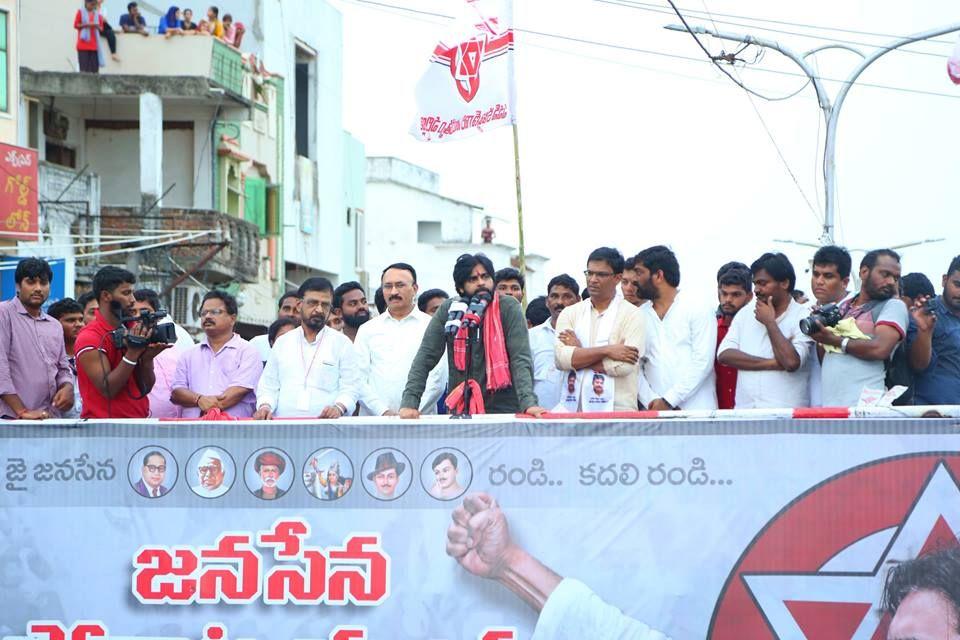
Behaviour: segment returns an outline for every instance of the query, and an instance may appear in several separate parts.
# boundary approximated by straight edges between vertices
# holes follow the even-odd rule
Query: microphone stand
[[[454,417],[464,419],[471,419],[470,407],[471,395],[471,387],[469,383],[471,379],[473,352],[473,348],[479,328],[472,328],[468,327],[466,337],[466,356],[465,360],[466,364],[465,370],[464,391],[464,407],[463,411]]]

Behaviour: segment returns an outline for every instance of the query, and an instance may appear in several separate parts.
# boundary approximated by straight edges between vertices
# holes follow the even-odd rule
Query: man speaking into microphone
[[[447,350],[450,390],[446,404],[453,414],[506,413],[526,412],[537,417],[546,411],[538,405],[533,388],[533,369],[526,324],[520,305],[513,297],[496,295],[493,289],[493,264],[486,255],[480,253],[460,255],[454,267],[453,278],[458,296],[445,301],[434,315],[424,334],[422,342],[411,366],[401,403],[400,418],[419,418],[418,408],[430,372]]]

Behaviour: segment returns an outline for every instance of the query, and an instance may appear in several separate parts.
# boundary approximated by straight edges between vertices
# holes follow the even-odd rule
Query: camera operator
[[[861,291],[839,304],[840,320],[836,327],[827,329],[818,321],[818,327],[808,335],[820,345],[822,368],[821,384],[823,406],[850,407],[858,405],[865,389],[881,391],[886,389],[886,363],[906,334],[909,318],[906,306],[899,298],[900,256],[892,250],[881,249],[868,252],[860,263]]]
[[[914,403],[920,405],[960,404],[960,255],[953,259],[943,280],[943,294],[927,301],[923,298],[918,299],[911,310],[911,321],[907,339],[910,366],[915,372],[915,394]]]
[[[108,266],[99,270],[93,278],[93,291],[99,304],[94,321],[83,328],[77,338],[75,348],[78,365],[78,380],[83,403],[82,418],[146,418],[149,414],[148,394],[155,384],[154,358],[165,349],[172,346],[165,343],[147,343],[155,328],[154,324],[134,321],[121,325],[122,319],[133,315],[135,300],[134,293],[135,275],[120,267]],[[117,346],[115,339],[122,334],[121,346]]]
[[[819,247],[813,258],[811,272],[811,290],[816,302],[814,310],[819,311],[828,305],[838,305],[849,296],[848,289],[853,260],[845,248],[834,245]],[[810,406],[815,407],[822,406],[822,392],[821,388],[822,370],[816,342],[811,342],[812,353],[810,371]]]

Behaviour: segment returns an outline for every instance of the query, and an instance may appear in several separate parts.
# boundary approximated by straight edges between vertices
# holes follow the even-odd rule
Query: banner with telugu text
[[[885,638],[878,603],[889,564],[954,543],[960,530],[960,436],[955,419],[545,422],[485,415],[468,421],[437,418],[407,424],[388,419],[349,419],[325,422],[217,423],[94,422],[72,425],[0,423],[0,638],[208,638],[212,640],[536,638],[557,622],[549,605],[539,613],[471,562],[460,563],[446,552],[452,516],[468,494],[483,493],[492,514],[471,520],[479,557],[496,570],[496,539],[505,538],[564,578],[577,580],[628,616],[678,639]],[[575,621],[562,621],[574,633]]]

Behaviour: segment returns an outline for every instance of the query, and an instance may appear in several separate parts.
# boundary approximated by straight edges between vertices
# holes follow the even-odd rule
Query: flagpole
[[[519,270],[522,278],[526,278],[525,248],[521,182],[519,149],[518,134],[518,128],[516,122],[512,124],[515,164],[516,197],[518,220],[519,252]],[[523,307],[526,308],[527,300],[526,290],[524,287],[523,296]]]

